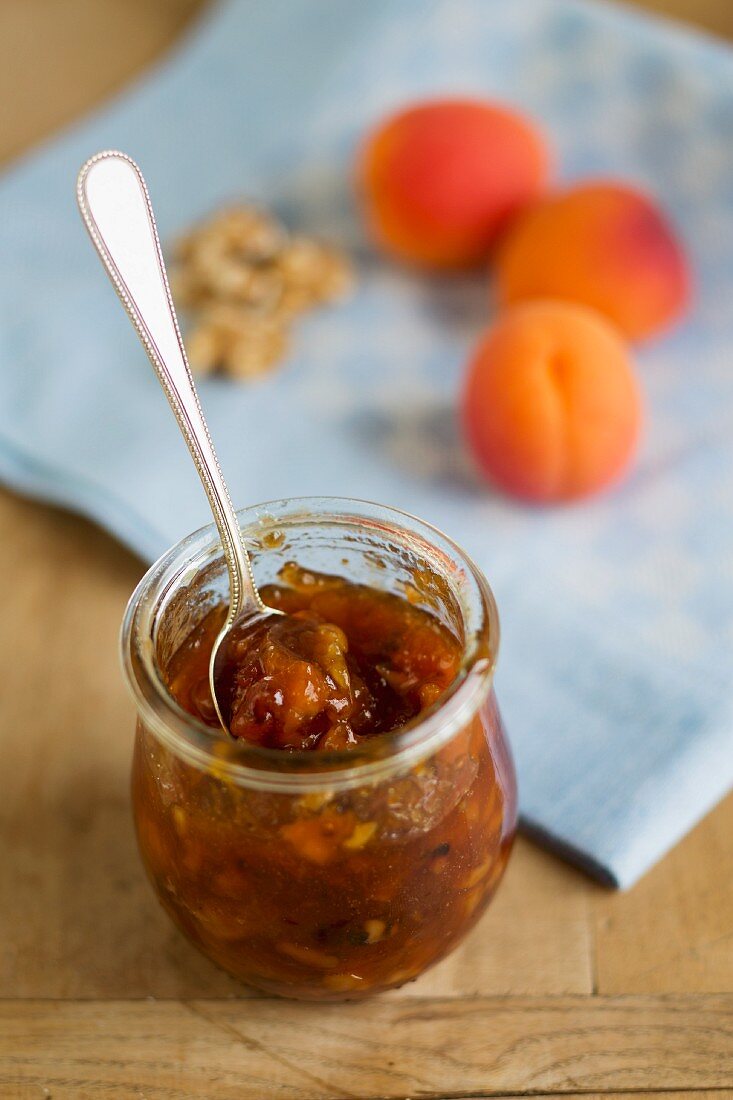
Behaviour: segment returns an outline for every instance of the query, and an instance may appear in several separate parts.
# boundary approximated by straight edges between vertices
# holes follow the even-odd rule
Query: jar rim
[[[191,764],[241,786],[284,792],[347,789],[376,781],[428,755],[445,743],[469,721],[491,689],[498,652],[499,622],[495,600],[486,578],[465,551],[438,528],[402,510],[364,500],[336,497],[297,497],[265,502],[236,511],[246,540],[256,523],[258,534],[266,533],[268,523],[277,528],[302,526],[304,522],[322,524],[368,524],[390,541],[411,544],[416,538],[469,581],[469,591],[459,598],[462,617],[476,620],[474,628],[467,636],[459,675],[435,703],[406,726],[373,739],[354,749],[325,752],[272,750],[241,740],[222,740],[221,734],[186,712],[168,692],[155,657],[156,626],[170,596],[222,557],[221,544],[213,522],[195,531],[169,548],[148,570],[131,595],[123,619],[120,638],[123,674],[142,721],[170,750]]]

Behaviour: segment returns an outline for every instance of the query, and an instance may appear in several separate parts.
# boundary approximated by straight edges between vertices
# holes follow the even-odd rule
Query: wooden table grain
[[[230,1100],[312,1100],[560,1095],[718,1098],[733,1095],[733,797],[726,800],[630,892],[610,893],[520,838],[496,903],[463,948],[414,985],[366,1004],[322,1008],[278,1002],[244,990],[189,948],[156,905],[136,857],[128,800],[128,773],[133,715],[116,667],[117,630],[126,598],[143,571],[140,562],[83,519],[0,492],[0,574],[4,579],[0,625],[0,837],[0,1097],[15,1100]],[[118,87],[181,32],[198,7],[192,0],[5,0],[0,6],[0,102],[12,105],[0,135],[0,154],[6,161]],[[733,32],[733,4],[649,1],[677,15],[694,15],[724,33]]]

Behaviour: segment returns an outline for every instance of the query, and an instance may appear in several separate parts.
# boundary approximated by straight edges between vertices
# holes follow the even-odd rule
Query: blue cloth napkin
[[[564,0],[344,0],[273,0],[218,5],[158,68],[109,106],[14,167],[0,185],[0,473],[15,489],[89,514],[149,560],[208,518],[206,504],[159,386],[83,232],[73,197],[79,165],[96,150],[116,146],[136,157],[146,173],[164,240],[233,195],[251,196],[273,205],[297,227],[340,241],[360,259],[360,286],[352,302],[306,321],[287,369],[249,387],[202,381],[202,399],[238,504],[300,494],[341,494],[396,504],[441,526],[472,553],[495,587],[504,626],[498,689],[518,762],[524,822],[535,834],[607,882],[628,886],[677,840],[733,785],[733,478],[733,55],[716,43],[609,6]],[[456,392],[467,350],[489,316],[485,279],[420,279],[368,255],[349,192],[349,165],[366,125],[406,99],[438,92],[469,92],[501,97],[536,116],[552,135],[562,178],[612,173],[658,190],[679,225],[694,259],[698,298],[690,321],[638,355],[649,418],[641,457],[630,479],[612,494],[577,506],[537,510],[500,498],[476,481],[464,458],[455,416]]]

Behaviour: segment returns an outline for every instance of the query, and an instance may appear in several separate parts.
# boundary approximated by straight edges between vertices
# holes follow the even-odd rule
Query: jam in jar
[[[498,884],[509,856],[517,816],[514,772],[492,687],[498,628],[493,598],[481,574],[457,547],[437,531],[401,513],[348,500],[278,502],[239,513],[265,603],[287,612],[235,637],[227,650],[219,685],[229,705],[233,738],[219,730],[208,691],[208,657],[223,617],[228,578],[211,529],[196,533],[171,550],[142,581],[129,606],[123,633],[125,665],[140,712],[133,767],[133,806],[142,857],[161,902],[180,928],[208,957],[245,982],[272,993],[309,999],[357,998],[411,981],[455,946],[482,913]]]
[[[267,607],[283,612],[247,623],[242,621],[231,629],[218,661],[217,695],[233,736],[275,749],[332,751],[348,750],[380,734],[401,729],[436,702],[457,676],[461,660],[461,642],[430,611],[413,604],[407,597],[350,581],[345,578],[314,573],[289,561],[280,571],[277,584],[264,585],[260,593]],[[174,656],[167,674],[169,691],[186,710],[218,730],[220,725],[210,692],[209,657],[226,615],[225,604],[213,609],[192,632]]]

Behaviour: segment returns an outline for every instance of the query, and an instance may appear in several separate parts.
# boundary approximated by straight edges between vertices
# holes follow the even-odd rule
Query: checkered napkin
[[[136,157],[147,176],[165,240],[232,195],[262,199],[298,227],[344,244],[360,262],[359,290],[351,302],[305,321],[288,368],[252,386],[202,381],[202,399],[238,504],[300,494],[341,494],[397,505],[436,523],[466,547],[486,572],[496,592],[504,628],[497,687],[518,762],[524,823],[539,837],[607,882],[628,886],[681,837],[733,784],[733,479],[733,57],[722,45],[610,6],[562,0],[275,0],[221,4],[157,68],[109,106],[11,169],[0,183],[0,473],[16,490],[69,506],[94,518],[149,560],[208,517],[205,501],[157,383],[85,237],[74,204],[74,179],[81,162],[98,149],[118,146]],[[467,351],[488,315],[485,279],[426,279],[404,273],[368,254],[353,207],[347,178],[355,144],[369,122],[406,99],[442,91],[498,96],[535,115],[552,135],[562,178],[612,173],[658,190],[682,231],[695,262],[698,298],[690,322],[638,356],[649,412],[643,451],[631,478],[611,495],[568,508],[532,509],[499,497],[477,482],[466,464],[455,418],[457,384]]]

